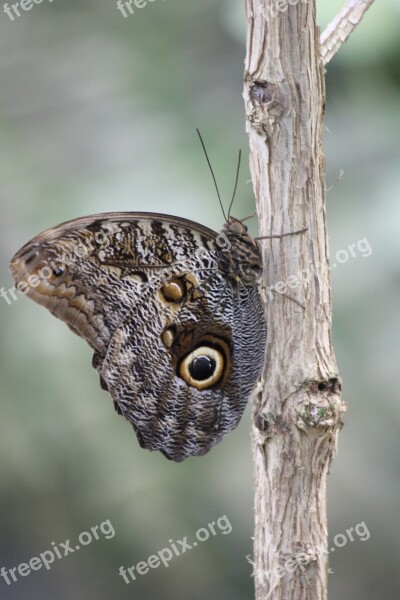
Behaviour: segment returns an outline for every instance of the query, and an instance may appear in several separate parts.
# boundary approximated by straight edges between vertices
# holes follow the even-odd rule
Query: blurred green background
[[[201,128],[225,199],[231,195],[238,147],[247,151],[242,93],[245,28],[242,0],[157,0],[124,19],[112,0],[46,1],[12,21],[0,11],[1,237],[0,287],[13,286],[7,267],[10,257],[20,246],[45,228],[81,215],[114,210],[157,211],[180,215],[219,230],[223,220],[194,128]],[[116,531],[113,539],[101,539],[54,563],[50,571],[38,570],[8,586],[0,578],[0,598],[6,600],[139,598],[249,600],[253,597],[251,566],[246,558],[252,552],[253,502],[249,407],[239,427],[205,457],[174,465],[159,454],[140,450],[130,426],[115,414],[110,397],[100,389],[88,346],[42,308],[21,296],[10,305],[0,298],[1,339],[0,498],[0,566],[9,569],[69,538],[75,542],[80,532],[109,519]],[[366,237],[373,252],[368,257],[359,254],[333,270],[334,342],[349,407],[329,481],[329,539],[364,521],[371,535],[364,543],[357,538],[330,556],[330,598],[359,600],[394,599],[400,597],[399,450],[400,227],[400,73],[399,0],[383,0],[374,4],[360,27],[328,67],[325,147],[327,162],[328,214],[331,255]],[[233,528],[229,535],[218,535],[128,585],[118,574],[119,567],[135,564],[168,545],[168,539],[194,538],[195,530],[226,514]],[[246,157],[234,210],[239,218],[253,211],[254,205]],[[342,3],[320,1],[319,24],[326,25]],[[334,184],[341,170],[345,173],[338,184]]]

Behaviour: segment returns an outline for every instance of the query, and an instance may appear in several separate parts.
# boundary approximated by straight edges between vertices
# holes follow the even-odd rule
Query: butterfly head
[[[249,235],[247,226],[241,221],[231,216],[229,216],[217,241],[223,254],[220,265],[222,270],[239,283],[248,284],[256,284],[262,272],[262,260],[260,247],[257,241]]]

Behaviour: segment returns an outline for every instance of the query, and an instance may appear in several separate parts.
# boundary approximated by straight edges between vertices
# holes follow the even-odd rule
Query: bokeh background
[[[13,286],[7,267],[10,257],[28,239],[52,225],[81,215],[112,210],[157,211],[180,215],[219,229],[223,219],[194,128],[201,128],[225,199],[231,195],[238,147],[247,150],[242,96],[245,25],[242,0],[156,0],[124,19],[113,1],[99,0],[46,0],[12,21],[0,10],[1,245],[0,286]],[[0,567],[12,568],[68,538],[75,542],[80,532],[109,519],[115,530],[114,538],[99,540],[54,563],[50,571],[38,570],[8,586],[0,577],[0,599],[11,600],[139,598],[249,600],[254,596],[250,565],[246,557],[252,553],[253,495],[249,407],[238,429],[205,457],[174,465],[158,454],[141,450],[128,423],[115,415],[110,396],[100,390],[89,347],[41,307],[21,296],[10,305],[0,297],[1,342],[0,491]],[[400,220],[400,65],[399,0],[376,1],[357,31],[328,67],[325,147],[327,160],[328,212],[331,255],[366,237],[372,250],[370,256],[357,255],[333,270],[334,341],[349,406],[329,481],[329,539],[364,521],[371,536],[363,543],[358,538],[331,554],[330,597],[357,600],[395,599],[400,596],[399,456]],[[226,514],[233,528],[229,535],[218,534],[196,548],[127,585],[118,574],[119,567],[135,564],[168,545],[168,539],[193,538],[197,529]],[[233,213],[241,218],[255,209],[246,158]],[[340,7],[341,1],[318,2],[320,26],[325,25]]]

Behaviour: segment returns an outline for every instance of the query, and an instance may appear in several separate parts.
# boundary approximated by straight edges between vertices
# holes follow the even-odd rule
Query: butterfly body
[[[220,234],[191,221],[170,216],[148,213],[108,213],[77,219],[50,229],[29,242],[12,259],[10,267],[18,288],[69,325],[71,329],[86,340],[94,350],[93,365],[99,374],[101,386],[111,394],[116,410],[131,422],[142,447],[160,451],[169,458],[178,462],[189,456],[203,455],[226,434],[237,426],[264,362],[266,327],[257,285],[262,265],[259,244],[250,237],[242,223],[230,217]]]

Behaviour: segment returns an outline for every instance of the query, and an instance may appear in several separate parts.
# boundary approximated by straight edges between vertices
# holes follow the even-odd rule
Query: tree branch
[[[323,110],[325,99],[324,68],[320,53],[319,31],[316,25],[315,0],[282,3],[275,0],[246,0],[246,15],[248,27],[244,93],[250,149],[250,165],[262,236],[297,231],[306,228],[307,232],[275,239],[261,240],[264,262],[265,313],[268,333],[265,365],[261,390],[255,400],[252,431],[255,468],[255,513],[254,574],[257,600],[325,600],[327,596],[327,557],[326,478],[336,446],[337,436],[345,407],[340,398],[341,387],[331,341],[331,295],[325,208],[325,161],[322,150]],[[272,285],[280,294],[268,294]],[[302,307],[287,297],[292,296]]]
[[[347,40],[350,35],[358,25],[368,9],[372,4],[374,0],[348,0],[346,4],[342,10],[327,27],[321,36],[320,40],[321,46],[321,55],[325,66],[337,52],[340,48]]]

